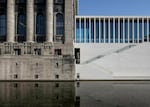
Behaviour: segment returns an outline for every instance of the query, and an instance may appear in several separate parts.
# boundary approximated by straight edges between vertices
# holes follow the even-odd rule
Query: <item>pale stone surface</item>
[[[27,34],[27,42],[33,42],[34,30],[34,0],[27,0],[27,24],[26,28],[27,26],[27,32],[26,30]]]
[[[53,41],[53,0],[46,0],[46,42],[48,42],[52,43]]]

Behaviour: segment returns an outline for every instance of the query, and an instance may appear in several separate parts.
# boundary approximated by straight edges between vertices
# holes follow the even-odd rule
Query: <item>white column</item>
[[[134,17],[132,20],[132,43],[134,43],[134,33],[135,35],[134,30]]]
[[[34,34],[34,0],[27,0],[27,26],[26,31],[27,29],[26,33],[27,31],[27,36],[26,34],[27,38],[26,40],[28,41],[26,42],[33,42]]]
[[[46,42],[51,42],[52,44],[53,40],[53,1],[55,0],[46,0]]]
[[[128,18],[128,43],[130,43],[130,18]]]
[[[7,0],[7,42],[14,42],[15,36],[15,0]]]
[[[106,39],[105,30],[106,23],[105,22],[105,17],[103,20],[103,28],[104,26],[103,31],[104,29],[103,36],[103,43],[105,43],[105,37]]]

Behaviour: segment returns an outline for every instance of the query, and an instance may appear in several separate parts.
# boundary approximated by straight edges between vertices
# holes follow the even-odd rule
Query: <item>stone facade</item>
[[[7,31],[6,35],[2,35],[0,38],[1,39],[0,48],[0,80],[75,80],[75,67],[74,48],[73,44],[74,38],[74,26],[75,16],[77,13],[77,0],[44,0],[43,5],[40,1],[42,0],[4,0],[7,8],[5,13],[7,17],[6,20],[7,27]],[[57,28],[57,20],[56,15],[59,14],[56,7],[62,7],[63,12],[60,13],[63,15],[63,23],[64,30],[62,35],[58,35],[55,31],[60,28]],[[38,19],[35,17],[41,12],[45,18],[44,21],[45,25],[45,33],[41,34],[37,34],[36,27],[38,23],[36,23]],[[19,17],[17,16],[23,13],[25,14],[25,21],[18,23]],[[25,33],[19,33],[18,29],[19,23],[22,27],[19,29],[26,29]],[[43,8],[38,8],[38,6],[43,6]],[[61,21],[58,25],[62,23]]]

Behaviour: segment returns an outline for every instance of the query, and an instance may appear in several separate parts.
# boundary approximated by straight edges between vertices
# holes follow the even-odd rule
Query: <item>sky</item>
[[[82,16],[150,16],[150,0],[79,0],[79,15]]]

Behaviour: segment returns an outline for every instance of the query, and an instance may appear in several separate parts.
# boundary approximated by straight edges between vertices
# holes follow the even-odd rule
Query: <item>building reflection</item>
[[[76,97],[75,94],[75,83],[73,82],[22,82],[1,82],[0,85],[0,107],[79,107],[80,105],[79,97]],[[77,99],[77,103],[76,101]]]

